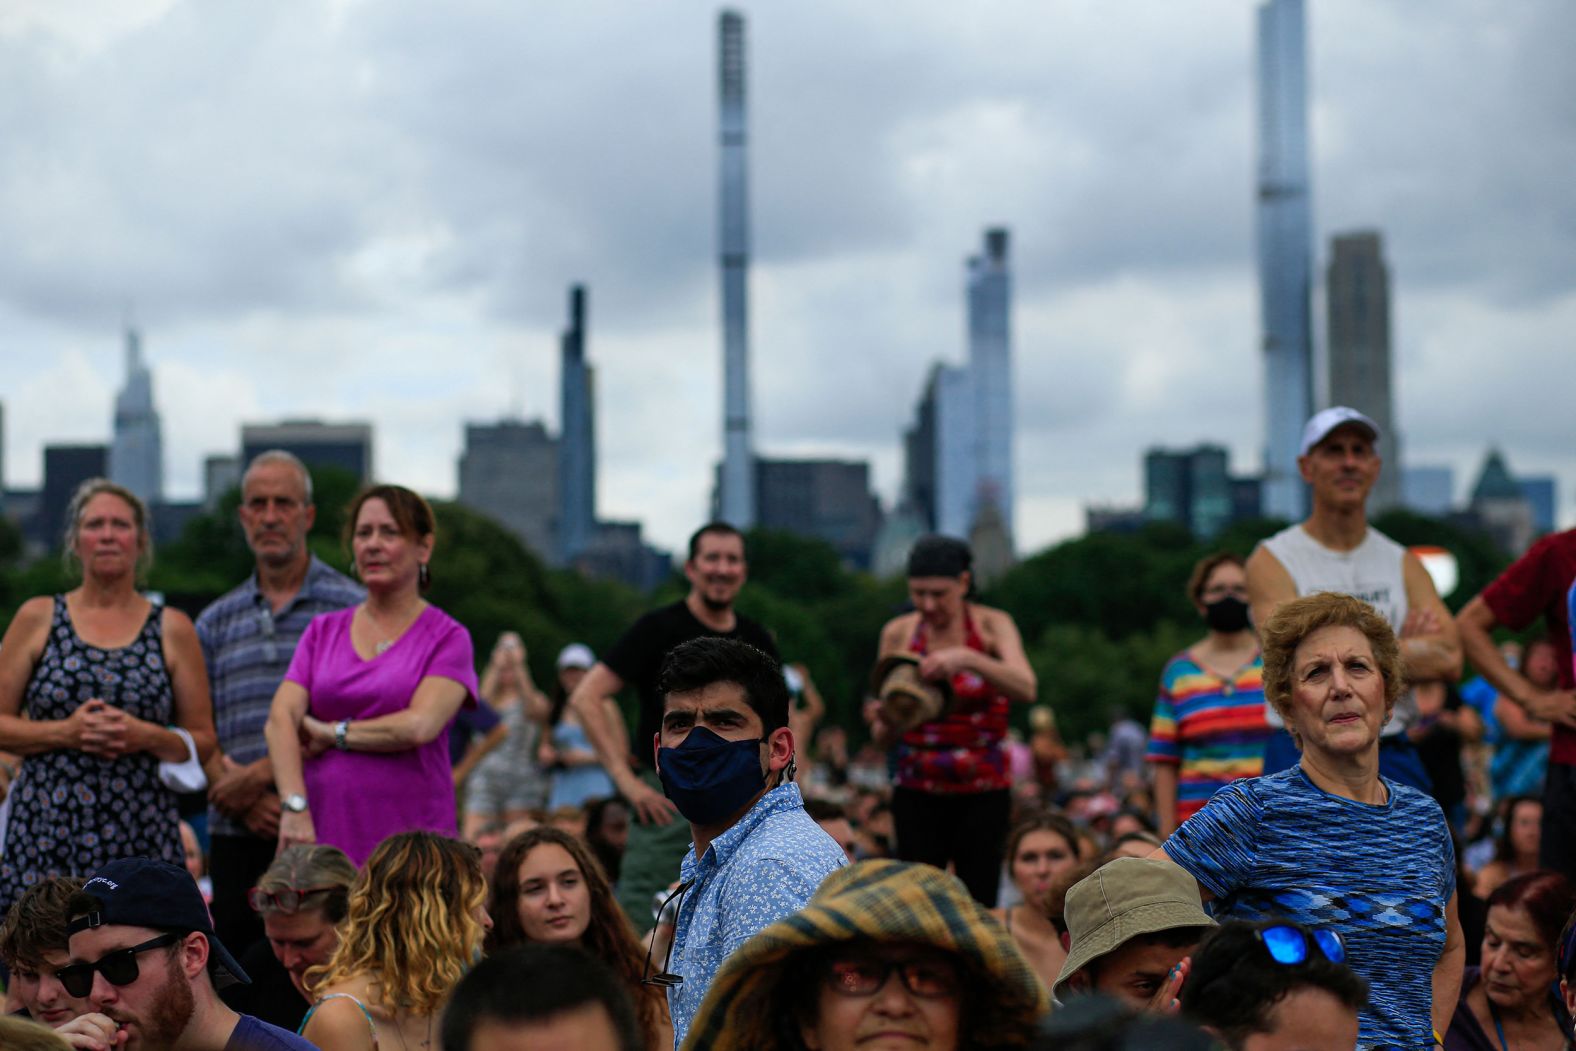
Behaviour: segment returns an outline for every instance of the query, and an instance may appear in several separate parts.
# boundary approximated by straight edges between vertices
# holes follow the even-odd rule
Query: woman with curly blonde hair
[[[377,846],[352,886],[338,948],[325,966],[308,970],[305,981],[317,999],[302,1025],[301,1034],[324,1051],[379,1051],[380,1035],[393,1034],[382,1050],[432,1048],[442,1007],[467,968],[478,958],[491,921],[485,908],[487,889],[475,848],[431,832],[415,831],[392,835]]]
[[[673,1033],[665,995],[659,986],[643,984],[645,955],[630,921],[617,903],[605,872],[584,841],[552,826],[538,826],[515,837],[502,849],[495,872],[490,911],[496,920],[486,940],[489,954],[527,943],[572,943],[607,964],[624,983],[635,1006],[646,1047],[652,1051],[673,1048]]]

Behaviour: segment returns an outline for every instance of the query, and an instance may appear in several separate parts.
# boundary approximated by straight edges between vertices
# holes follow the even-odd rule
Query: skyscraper
[[[983,254],[969,259],[967,266],[967,296],[969,367],[973,382],[976,473],[968,526],[969,530],[990,505],[999,514],[1011,546],[1014,504],[1013,467],[1013,398],[1010,327],[1011,274],[1008,265],[1008,231],[999,227],[986,230]]]
[[[594,373],[585,356],[585,288],[574,284],[569,293],[569,326],[561,338],[561,431],[558,455],[559,482],[558,495],[560,503],[558,518],[559,562],[569,563],[592,543],[596,535],[595,496]]]
[[[1387,509],[1401,505],[1401,467],[1393,407],[1389,289],[1389,274],[1382,255],[1381,237],[1377,232],[1357,232],[1332,238],[1332,257],[1326,271],[1329,404],[1350,406],[1370,416],[1379,426],[1381,435],[1377,446],[1383,465],[1370,501],[1370,512]]]
[[[724,451],[718,509],[723,519],[743,529],[753,524],[755,505],[754,457],[751,449],[750,399],[748,369],[747,283],[749,246],[748,229],[744,19],[737,11],[725,10],[719,16],[720,160],[720,201],[719,236],[724,363]]]
[[[1304,0],[1266,0],[1257,11],[1258,49],[1257,89],[1258,161],[1257,237],[1262,330],[1265,361],[1265,429],[1263,510],[1266,515],[1292,520],[1304,517],[1305,499],[1296,466],[1301,430],[1312,410],[1311,317],[1311,219],[1308,152]]]
[[[139,333],[133,328],[126,330],[126,381],[116,399],[113,436],[108,465],[111,480],[127,488],[149,505],[161,503],[163,474],[161,423],[153,401],[151,372],[142,359]]]

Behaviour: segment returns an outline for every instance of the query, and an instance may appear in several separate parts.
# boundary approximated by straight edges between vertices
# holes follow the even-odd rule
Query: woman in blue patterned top
[[[1285,603],[1262,628],[1265,696],[1282,715],[1301,753],[1300,764],[1276,774],[1239,781],[1225,787],[1166,841],[1162,851],[1194,876],[1215,915],[1252,921],[1281,916],[1307,926],[1336,928],[1345,939],[1348,964],[1370,983],[1370,1002],[1360,1015],[1359,1048],[1433,1048],[1450,1019],[1461,982],[1464,948],[1456,907],[1455,862],[1448,828],[1438,804],[1418,791],[1379,776],[1379,733],[1404,683],[1399,645],[1387,622],[1365,603],[1347,595],[1321,593]]]

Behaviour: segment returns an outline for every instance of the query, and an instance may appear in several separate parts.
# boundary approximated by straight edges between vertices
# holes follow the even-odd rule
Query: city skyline
[[[154,2],[73,18],[57,5],[10,5],[0,15],[0,56],[12,71],[13,133],[0,151],[0,235],[16,248],[0,264],[0,354],[6,366],[6,484],[37,485],[45,442],[105,441],[122,370],[117,319],[134,304],[163,420],[167,495],[196,497],[205,453],[232,450],[239,422],[300,417],[374,421],[380,476],[448,496],[465,420],[500,418],[517,394],[525,418],[557,423],[557,354],[565,284],[583,279],[597,302],[599,512],[647,520],[653,540],[672,548],[702,516],[720,450],[715,224],[715,5],[607,6],[547,26],[485,2],[439,20],[408,4],[306,6],[293,17]],[[1261,381],[1252,224],[1253,2],[1095,12],[1069,5],[1004,5],[981,15],[920,3],[903,22],[826,5],[738,5],[750,25],[754,446],[776,457],[870,458],[877,490],[890,506],[901,475],[900,435],[931,361],[963,357],[966,310],[957,289],[958,250],[994,224],[1013,230],[1019,551],[1081,531],[1083,504],[1131,499],[1143,448],[1220,441],[1244,470],[1259,462]],[[1487,36],[1470,6],[1438,7],[1425,41],[1402,6],[1308,4],[1316,274],[1334,231],[1378,229],[1392,269],[1397,412],[1408,462],[1453,465],[1459,487],[1493,443],[1527,474],[1558,473],[1563,494],[1576,491],[1563,403],[1576,367],[1564,341],[1576,316],[1570,195],[1572,77],[1554,45],[1576,22],[1567,6],[1534,2],[1501,12]],[[302,73],[285,86],[267,72],[285,63]],[[593,69],[586,55],[630,55]]]

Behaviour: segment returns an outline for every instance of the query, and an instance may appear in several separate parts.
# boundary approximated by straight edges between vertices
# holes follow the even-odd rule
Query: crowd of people
[[[1184,583],[1204,634],[1161,667],[1149,727],[1121,719],[1103,742],[1063,742],[1011,615],[976,601],[970,547],[954,537],[921,537],[907,561],[909,603],[872,640],[863,744],[831,722],[807,667],[781,662],[771,630],[735,609],[749,573],[743,534],[710,522],[689,540],[684,598],[640,617],[600,657],[579,642],[559,652],[547,691],[533,682],[521,634],[503,632],[479,668],[470,631],[423,597],[442,564],[433,509],[410,489],[378,484],[359,493],[346,516],[353,580],[316,559],[305,541],[315,517],[309,472],[289,453],[266,452],[247,466],[239,514],[256,570],[192,620],[137,589],[150,546],[147,513],[134,495],[102,479],[85,484],[70,505],[66,549],[82,574],[75,590],[25,601],[0,644],[0,743],[8,789],[0,816],[0,961],[7,975],[0,1047],[209,1051],[504,1051],[511,1048],[713,1049],[1224,1047],[1230,1049],[1571,1048],[1576,994],[1575,708],[1570,625],[1576,590],[1576,531],[1545,538],[1453,616],[1417,558],[1367,524],[1366,499],[1380,469],[1373,421],[1340,407],[1309,419],[1299,461],[1312,511],[1244,558],[1225,552],[1203,559]],[[1494,638],[1542,619],[1548,631],[1513,654]],[[208,812],[180,822],[177,798],[205,790]],[[1028,707],[1027,735],[1010,730],[1014,705]]]

